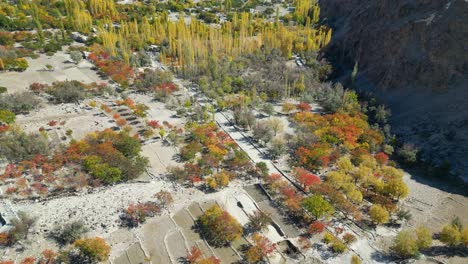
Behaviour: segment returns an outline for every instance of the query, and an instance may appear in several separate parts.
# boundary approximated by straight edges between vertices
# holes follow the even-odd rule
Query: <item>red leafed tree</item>
[[[297,105],[297,109],[302,112],[306,112],[311,111],[312,107],[307,103],[306,102],[302,102]]]
[[[317,222],[313,222],[309,227],[309,233],[312,234],[318,234],[323,232],[326,226],[325,224],[319,221],[315,221]]]
[[[246,258],[249,263],[256,263],[258,262],[273,252],[276,248],[276,244],[272,243],[269,239],[263,236],[258,233],[256,233],[252,235],[253,245],[247,250],[246,254]]]
[[[54,260],[57,255],[58,254],[54,251],[50,249],[45,249],[47,250],[43,250],[41,254],[42,254],[42,259],[40,263],[43,264],[53,264],[54,262]]]
[[[0,261],[0,264],[14,264],[14,262],[9,260],[4,260],[6,261]]]
[[[207,258],[203,258],[201,250],[198,247],[194,246],[193,246],[190,251],[189,255],[187,255],[186,259],[189,264],[220,264],[221,262],[219,259],[214,256],[209,257]]]
[[[154,129],[157,129],[161,127],[161,124],[160,126],[159,121],[155,120],[149,120],[147,123],[147,125]]]
[[[120,118],[116,120],[116,124],[119,126],[123,126],[127,124],[126,120],[122,118]]]
[[[52,127],[56,125],[58,122],[54,120],[52,120],[48,122],[48,125]]]
[[[186,258],[188,262],[188,263],[193,264],[197,263],[201,258],[202,257],[202,253],[200,249],[198,247],[194,246],[193,246],[190,251],[189,256],[188,254]]]
[[[27,257],[21,261],[20,264],[34,264],[36,263],[36,259],[33,257]]]
[[[307,190],[312,186],[319,184],[321,182],[319,177],[309,171],[302,168],[297,168],[296,171],[296,179],[301,186],[305,189]]]
[[[380,152],[375,155],[375,157],[376,161],[381,165],[386,165],[388,161],[389,158],[388,155],[382,152]]]

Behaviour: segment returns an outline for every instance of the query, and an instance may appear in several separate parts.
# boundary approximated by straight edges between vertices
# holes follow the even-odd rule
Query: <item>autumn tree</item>
[[[276,245],[272,243],[269,239],[263,236],[258,233],[254,233],[251,238],[253,241],[253,245],[247,250],[246,255],[246,260],[250,263],[256,263],[260,261],[270,254],[276,249]]]
[[[203,215],[199,217],[198,221],[200,230],[205,238],[213,245],[217,245],[221,246],[232,242],[240,238],[243,231],[242,226],[227,212],[217,205],[214,205],[207,210]]]
[[[450,224],[446,225],[445,225],[440,233],[440,241],[449,246],[450,247],[454,247],[459,245],[462,244],[466,246],[468,245],[468,228],[464,227],[463,226],[459,218],[455,217]]]
[[[286,114],[288,115],[297,108],[296,107],[295,105],[291,103],[285,102],[282,107],[282,111]]]
[[[251,215],[249,217],[249,221],[248,226],[252,228],[253,231],[257,232],[266,229],[268,225],[272,223],[271,215],[270,213],[266,213],[262,211],[256,211]]]
[[[316,175],[302,168],[296,168],[296,172],[295,175],[297,182],[301,185],[303,189],[307,190],[311,187],[320,183],[321,182],[319,177]]]
[[[331,216],[334,212],[334,210],[330,203],[325,200],[321,195],[316,194],[308,197],[303,200],[302,204],[306,210],[312,214],[316,220],[320,218],[325,216],[326,217]]]
[[[165,208],[171,205],[174,201],[173,197],[171,193],[167,191],[162,190],[160,191],[154,195],[154,198],[156,198],[158,204],[161,208]]]
[[[303,112],[307,112],[312,110],[312,108],[309,104],[305,102],[302,102],[300,103],[296,106],[299,111]]]
[[[78,240],[74,242],[73,247],[78,251],[80,256],[83,260],[88,259],[93,262],[99,262],[108,260],[111,248],[105,241],[105,240],[99,237],[93,238],[83,238]]]
[[[389,218],[389,214],[387,210],[385,208],[378,204],[376,204],[371,207],[369,211],[369,214],[372,221],[377,224],[382,224],[387,223]]]
[[[55,226],[53,230],[51,231],[50,236],[54,238],[59,244],[63,245],[67,245],[74,242],[82,237],[84,233],[88,232],[89,230],[86,226],[83,221],[78,220],[66,224],[62,226],[59,225]]]
[[[325,230],[326,226],[323,222],[317,221],[315,221],[309,225],[309,228],[308,232],[312,235],[321,233]]]
[[[278,118],[270,118],[267,122],[268,127],[274,132],[274,136],[278,135],[277,134],[282,132],[284,128],[284,125],[282,120]]]
[[[187,262],[190,264],[220,264],[221,262],[219,259],[213,256],[207,258],[203,258],[203,254],[201,250],[198,247],[194,246],[193,246],[190,251],[190,252],[186,257]]]
[[[402,258],[409,258],[418,257],[420,249],[426,249],[432,245],[432,236],[428,229],[424,227],[419,227],[415,230],[404,230],[399,233],[394,239],[392,249],[395,254]]]

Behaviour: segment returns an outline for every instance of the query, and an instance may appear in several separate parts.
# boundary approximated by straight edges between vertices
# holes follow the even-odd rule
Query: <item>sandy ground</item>
[[[97,75],[95,71],[91,69],[92,65],[86,61],[82,61],[79,65],[75,65],[75,63],[70,62],[70,55],[63,52],[57,52],[56,54],[50,57],[42,54],[36,59],[27,58],[30,67],[24,72],[8,72],[0,73],[0,86],[7,87],[9,93],[25,91],[29,88],[29,85],[35,82],[40,83],[50,84],[57,81],[76,80],[86,83],[99,82],[97,83],[106,82]],[[46,71],[45,69],[47,64],[53,65],[54,71]]]

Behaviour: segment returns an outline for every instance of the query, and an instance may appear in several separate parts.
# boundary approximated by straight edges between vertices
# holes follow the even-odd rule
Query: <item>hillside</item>
[[[423,158],[432,160],[439,164],[449,162],[456,173],[468,181],[468,172],[466,158],[468,151],[468,107],[466,100],[468,93],[467,77],[468,69],[468,2],[463,0],[442,1],[426,0],[385,0],[381,1],[361,0],[327,0],[320,3],[322,7],[322,16],[328,18],[328,22],[335,30],[329,52],[331,59],[339,70],[339,75],[346,76],[357,60],[359,67],[357,87],[372,92],[390,106],[393,114],[392,123],[395,132],[404,136],[407,141],[414,143],[424,150]]]

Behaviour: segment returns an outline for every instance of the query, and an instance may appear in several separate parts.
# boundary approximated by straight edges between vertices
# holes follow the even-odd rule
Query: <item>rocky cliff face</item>
[[[335,31],[329,51],[329,56],[342,75],[348,74],[357,60],[359,67],[358,88],[374,92],[378,97],[390,105],[393,113],[392,124],[396,132],[405,136],[409,140],[425,150],[424,158],[433,160],[438,163],[449,162],[458,174],[468,181],[468,0],[321,0],[322,17],[326,17]]]

